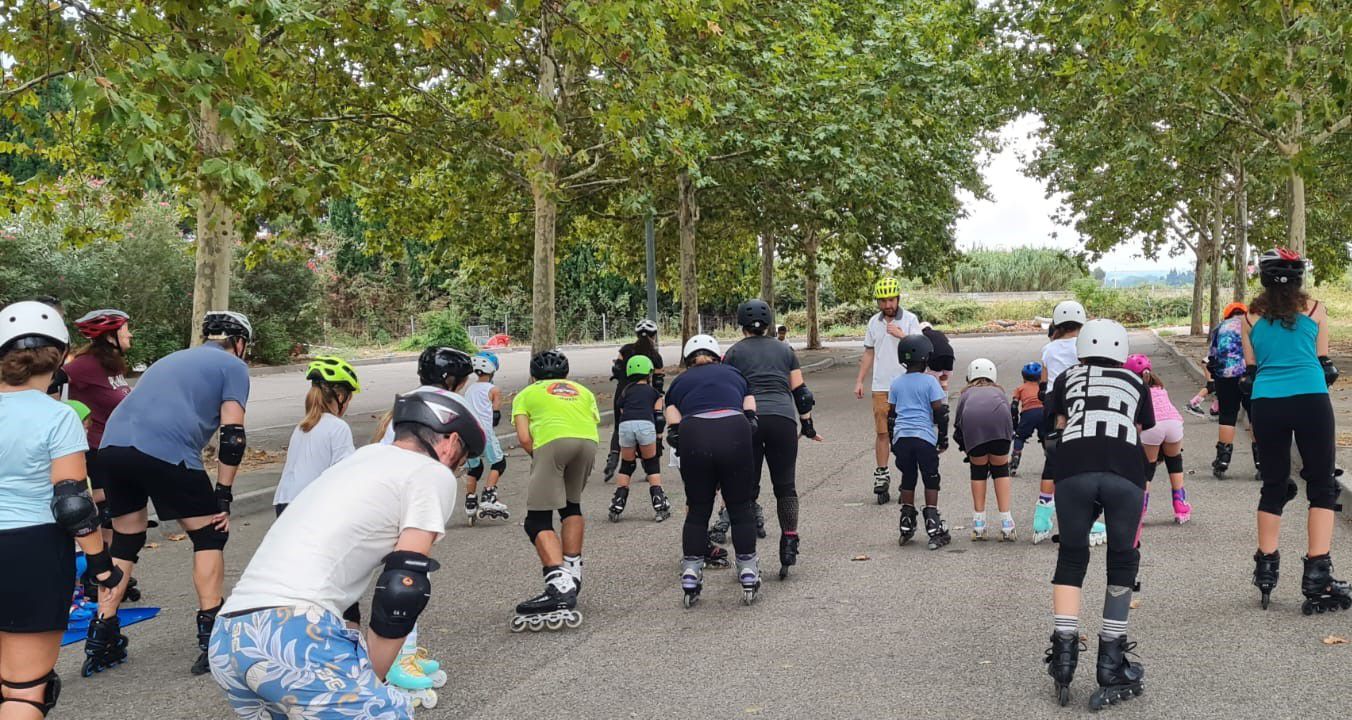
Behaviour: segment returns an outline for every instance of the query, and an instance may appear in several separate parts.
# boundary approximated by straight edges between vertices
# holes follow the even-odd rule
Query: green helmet
[[[79,419],[82,423],[90,417],[91,409],[84,403],[77,400],[67,400],[63,402],[74,409]]]
[[[355,371],[351,365],[343,359],[335,356],[316,356],[307,367],[306,380],[345,385],[354,393],[360,392],[361,388]]]
[[[885,277],[876,282],[874,289],[874,299],[885,299],[899,297],[901,293],[901,287],[899,282],[895,278]]]
[[[654,366],[650,358],[645,355],[635,355],[628,360],[626,366],[626,376],[630,377],[637,376],[646,376],[651,374],[654,370]]]

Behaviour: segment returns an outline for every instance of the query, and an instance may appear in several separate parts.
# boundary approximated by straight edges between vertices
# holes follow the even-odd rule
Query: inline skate
[[[127,659],[128,638],[120,633],[120,619],[114,616],[109,618],[96,617],[89,624],[85,646],[86,659],[81,667],[81,676],[87,677],[120,664]]]
[[[724,549],[711,543],[704,558],[704,567],[711,568],[726,568],[732,566],[728,552]]]
[[[1325,554],[1320,556],[1304,558],[1304,572],[1302,580],[1302,592],[1305,598],[1302,607],[1302,613],[1308,615],[1352,608],[1352,589],[1348,582],[1339,580],[1332,576],[1331,555]]]
[[[1010,471],[1011,477],[1016,477],[1021,460],[1022,450],[1017,450],[1012,453],[1010,465]]]
[[[650,492],[654,513],[654,521],[660,523],[671,517],[671,505],[669,500],[663,489],[659,486],[650,487]]]
[[[692,607],[697,603],[702,590],[704,558],[696,556],[688,556],[683,559],[682,567],[681,584],[683,595],[683,606],[688,609]]]
[[[877,504],[882,505],[887,504],[890,500],[890,474],[886,467],[880,467],[875,469],[873,480],[873,491],[875,494]]]
[[[902,506],[900,513],[899,530],[900,534],[899,539],[899,545],[904,546],[909,543],[916,533],[917,527],[917,509],[912,505],[907,504]]]
[[[974,513],[971,531],[971,539],[974,541],[983,541],[987,540],[988,529],[986,523],[984,513]]]
[[[582,615],[575,610],[578,588],[573,576],[562,567],[545,568],[545,587],[544,592],[517,605],[511,623],[512,632],[551,630],[559,630],[565,627],[576,628],[582,624]]]
[[[1055,502],[1047,503],[1040,502],[1036,505],[1033,523],[1033,535],[1032,540],[1033,544],[1038,544],[1045,540],[1050,539],[1053,533],[1055,513]]]
[[[435,708],[439,697],[434,689],[434,680],[425,673],[415,654],[403,654],[398,658],[387,674],[387,684],[394,688],[411,699],[415,707]]]
[[[488,518],[506,520],[511,517],[506,505],[499,500],[496,487],[486,487],[482,490],[479,504],[478,515],[480,519]]]
[[[1189,522],[1192,510],[1192,506],[1188,501],[1185,489],[1172,490],[1173,500],[1173,507],[1176,523],[1180,525]]]
[[[465,496],[464,505],[467,521],[470,526],[474,526],[478,518],[478,501],[477,496],[473,493],[469,493]]]
[[[618,469],[620,458],[618,451],[612,451],[607,456],[606,462],[603,469],[603,483],[610,483],[613,479]]]
[[[1216,456],[1212,464],[1213,474],[1218,478],[1224,478],[1226,472],[1227,472],[1232,460],[1233,450],[1233,444],[1218,442],[1216,445]]]
[[[763,507],[757,502],[755,505],[755,512],[756,534],[759,539],[764,539],[768,536],[765,527],[765,519]]]
[[[727,542],[727,536],[731,526],[730,518],[725,506],[719,510],[717,519],[711,527],[708,534],[711,543],[722,544]]]
[[[755,553],[748,555],[738,555],[736,559],[738,579],[743,591],[743,604],[749,606],[754,603],[761,585],[758,558]]]
[[[791,533],[782,533],[779,545],[779,551],[781,567],[779,571],[779,576],[781,580],[786,579],[789,574],[789,568],[796,564],[796,559],[799,553],[799,537],[796,531]]]
[[[1091,526],[1088,538],[1090,547],[1107,544],[1107,540],[1106,527],[1104,523],[1100,521],[1095,521]]]
[[[1050,637],[1050,646],[1046,652],[1044,660],[1048,673],[1056,683],[1059,705],[1064,707],[1068,704],[1070,695],[1069,688],[1078,664],[1078,655],[1085,647],[1078,635],[1056,632]]]
[[[223,604],[208,610],[199,610],[196,615],[196,623],[197,641],[200,654],[191,668],[191,675],[200,675],[208,673],[210,669],[208,654],[209,642],[216,618]]]
[[[1269,554],[1264,554],[1261,550],[1257,550],[1254,555],[1255,567],[1253,574],[1252,584],[1260,590],[1261,596],[1261,607],[1266,610],[1269,606],[1271,593],[1275,588],[1279,580],[1280,554],[1277,550]]]
[[[617,487],[612,498],[608,511],[608,519],[612,522],[618,522],[626,507],[629,494],[629,487]]]
[[[928,537],[928,549],[934,550],[947,545],[952,541],[946,525],[942,519],[937,508],[932,506],[926,506],[922,511]]]
[[[1000,529],[1001,535],[1000,542],[1014,542],[1017,538],[1016,526],[1013,520],[1007,518],[1002,520]]]
[[[1129,661],[1126,656],[1133,655],[1136,643],[1128,641],[1125,635],[1110,639],[1100,637],[1099,642],[1097,665],[1097,679],[1099,686],[1090,697],[1090,709],[1095,712],[1106,706],[1128,700],[1143,693],[1144,668],[1140,663]]]
[[[431,679],[433,683],[432,687],[438,689],[445,686],[448,681],[447,673],[442,669],[439,662],[431,658],[429,649],[418,647],[413,651],[413,656],[419,667],[426,676]]]

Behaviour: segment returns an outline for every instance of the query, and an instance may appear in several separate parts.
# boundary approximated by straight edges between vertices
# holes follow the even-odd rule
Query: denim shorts
[[[489,432],[487,436],[484,453],[478,457],[469,459],[466,466],[470,469],[476,468],[482,464],[489,466],[496,464],[504,458],[504,453],[496,434]]]
[[[648,420],[632,420],[621,422],[618,427],[620,448],[633,448],[638,446],[655,444],[657,440],[657,435],[654,423]]]

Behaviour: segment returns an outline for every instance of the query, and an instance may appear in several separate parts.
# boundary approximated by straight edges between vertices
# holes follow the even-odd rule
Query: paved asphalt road
[[[763,548],[767,582],[755,606],[744,607],[731,570],[709,570],[702,602],[690,611],[681,608],[678,578],[680,511],[665,524],[654,524],[640,485],[619,525],[604,519],[611,488],[597,480],[586,490],[586,588],[579,603],[586,622],[573,632],[511,635],[507,626],[513,604],[540,590],[539,568],[519,526],[527,461],[515,450],[502,486],[514,520],[469,528],[459,513],[435,553],[443,568],[433,576],[434,598],[421,622],[422,641],[452,674],[437,708],[418,712],[425,718],[894,718],[1071,717],[1084,714],[1093,683],[1094,640],[1072,687],[1072,707],[1058,708],[1042,660],[1051,625],[1049,583],[1057,548],[1028,542],[1041,451],[1031,448],[1015,488],[1015,515],[1022,537],[1017,544],[969,541],[970,505],[966,468],[955,451],[943,456],[944,491],[940,506],[956,538],[941,551],[896,544],[897,505],[874,505],[871,489],[872,433],[867,402],[852,399],[853,367],[840,367],[811,376],[825,444],[804,443],[798,466],[804,555],[789,581],[774,580],[776,528]],[[1300,614],[1299,576],[1305,523],[1302,512],[1291,512],[1282,538],[1287,561],[1270,610],[1262,611],[1250,579],[1257,484],[1243,471],[1222,482],[1208,474],[1215,424],[1188,415],[1186,454],[1194,520],[1174,526],[1164,483],[1157,485],[1144,537],[1143,592],[1130,629],[1148,673],[1145,696],[1105,712],[1117,717],[1226,718],[1338,717],[1352,670],[1352,645],[1324,645],[1326,635],[1352,636],[1352,613],[1305,617]],[[230,712],[210,677],[192,678],[194,601],[187,576],[189,543],[167,542],[145,551],[139,573],[148,601],[166,608],[160,618],[129,628],[131,660],[92,679],[79,679],[80,645],[67,647],[58,666],[66,685],[54,718],[227,718]],[[1007,388],[1017,380],[1018,367],[1038,354],[1039,337],[961,339],[955,343],[962,363],[980,354],[996,359]],[[272,520],[256,514],[238,522],[226,555],[232,582]],[[1178,405],[1195,389],[1152,336],[1139,334],[1132,341],[1153,353]],[[1098,630],[1104,573],[1102,548],[1093,550],[1082,628],[1091,638]],[[1333,550],[1343,577],[1352,576],[1352,527],[1340,520]],[[407,372],[364,371],[376,398],[404,386]],[[673,505],[683,505],[680,479],[670,476]],[[1244,443],[1234,458],[1237,471],[1251,461]],[[253,408],[283,399],[264,395]]]

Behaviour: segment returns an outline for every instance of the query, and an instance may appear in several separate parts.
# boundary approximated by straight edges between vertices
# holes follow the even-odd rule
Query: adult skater
[[[1107,582],[1097,660],[1098,688],[1090,698],[1091,710],[1141,694],[1144,671],[1140,664],[1125,658],[1136,647],[1126,636],[1131,597],[1140,559],[1135,540],[1141,518],[1145,480],[1140,433],[1154,425],[1153,407],[1148,391],[1138,376],[1122,366],[1128,355],[1128,332],[1115,321],[1100,319],[1086,322],[1076,340],[1079,363],[1060,373],[1046,396],[1046,413],[1054,418],[1055,428],[1048,443],[1055,445],[1056,514],[1062,530],[1053,587],[1054,629],[1045,661],[1057,686],[1060,705],[1066,705],[1080,647],[1079,620],[1083,580],[1090,562],[1088,530],[1101,508],[1107,529]]]
[[[737,309],[737,320],[743,331],[743,338],[727,350],[723,362],[737,370],[745,377],[756,402],[759,429],[752,441],[756,487],[754,495],[758,497],[761,468],[768,464],[781,534],[779,545],[781,579],[787,577],[789,567],[795,565],[799,549],[798,519],[799,505],[795,478],[799,435],[819,442],[825,439],[816,432],[811,413],[816,400],[805,384],[797,355],[789,345],[766,336],[774,317],[771,308],[763,300],[756,299],[743,302]]]
[[[628,360],[636,355],[646,356],[651,362],[654,369],[651,385],[659,394],[663,391],[665,377],[662,373],[664,363],[656,342],[658,327],[653,320],[645,318],[637,323],[635,329],[636,341],[621,346],[612,365],[612,379],[616,384],[612,405],[615,418],[619,416],[621,394],[631,381],[627,371]],[[617,419],[613,424],[609,451],[603,471],[603,482],[609,483],[614,477],[620,461],[619,423]],[[661,453],[661,445],[659,437],[658,448],[659,458]]]
[[[468,407],[445,391],[419,389],[396,398],[393,411],[394,443],[366,445],[322,473],[272,525],[220,613],[209,644],[210,671],[239,717],[360,717],[409,718],[413,710],[409,695],[382,683],[433,592],[429,576],[439,565],[429,557],[433,544],[440,539],[455,508],[457,486],[453,471],[469,457],[483,453],[484,433]],[[368,630],[364,635],[345,626],[341,611],[360,600],[377,571]]]
[[[1223,477],[1231,463],[1238,418],[1241,407],[1248,416],[1250,408],[1250,399],[1241,392],[1240,387],[1246,364],[1243,345],[1244,318],[1247,314],[1247,307],[1242,303],[1235,302],[1226,306],[1223,313],[1224,318],[1211,333],[1207,362],[1207,367],[1219,406],[1218,420],[1219,424],[1216,456],[1212,463],[1213,471],[1218,477]],[[1256,464],[1259,456],[1256,443],[1251,443],[1253,457]]]
[[[688,511],[682,534],[683,564],[681,583],[686,608],[694,604],[702,591],[703,569],[709,545],[706,529],[713,510],[715,493],[721,493],[731,519],[731,532],[744,602],[752,604],[760,587],[755,520],[756,477],[753,441],[758,427],[756,399],[743,375],[721,361],[722,352],[716,339],[708,335],[695,335],[686,342],[682,354],[688,369],[675,379],[667,395],[666,414],[669,444],[681,457],[681,473],[686,489]]]
[[[1302,612],[1308,614],[1352,607],[1352,593],[1347,582],[1333,578],[1330,551],[1340,489],[1335,474],[1335,427],[1328,387],[1338,379],[1338,371],[1328,357],[1329,333],[1325,307],[1302,290],[1307,263],[1300,255],[1280,247],[1264,253],[1258,264],[1263,291],[1253,300],[1242,332],[1246,365],[1245,382],[1251,386],[1252,424],[1260,458],[1260,472],[1263,483],[1257,515],[1258,542],[1253,583],[1261,590],[1264,609],[1278,580],[1279,562],[1278,542],[1283,508],[1299,491],[1290,478],[1290,455],[1293,436],[1300,455],[1308,502],[1307,553],[1304,559]]]
[[[199,654],[190,671],[196,675],[207,673],[207,643],[223,599],[224,567],[223,550],[229,536],[233,484],[246,451],[245,410],[250,388],[249,370],[242,360],[252,339],[252,327],[244,314],[212,310],[203,318],[201,346],[175,352],[154,363],[109,418],[98,455],[113,526],[112,554],[114,561],[129,579],[147,536],[147,498],[154,501],[159,520],[177,520],[193,546],[193,582],[198,602],[196,632]],[[86,672],[99,672],[125,656],[125,639],[119,635],[116,613],[125,591],[125,583],[114,592],[100,594],[99,615],[90,623],[86,644]],[[202,451],[219,431],[217,481],[214,490],[201,458]]]
[[[901,338],[922,333],[921,325],[914,314],[900,307],[900,283],[894,278],[884,277],[874,285],[874,297],[880,311],[869,319],[863,344],[865,349],[862,356],[854,390],[856,398],[861,399],[865,397],[864,382],[866,377],[871,377],[871,393],[875,435],[875,470],[873,478],[873,489],[878,504],[886,504],[890,499],[890,472],[888,468],[891,454],[891,440],[887,420],[889,407],[888,395],[893,381],[904,373],[897,359],[897,345]]]

